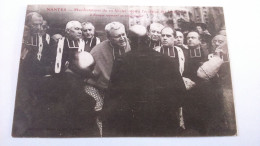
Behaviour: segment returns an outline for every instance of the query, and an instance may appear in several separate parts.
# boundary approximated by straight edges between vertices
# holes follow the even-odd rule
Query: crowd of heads
[[[208,32],[206,24],[202,23],[198,23],[195,28],[187,33],[180,31],[179,29],[175,30],[175,29],[161,24],[156,22],[152,23],[146,28],[146,30],[144,26],[139,26],[135,29],[129,28],[129,32],[127,35],[125,26],[119,22],[111,22],[106,25],[104,29],[108,40],[110,40],[111,44],[115,46],[122,47],[126,47],[128,39],[127,37],[128,35],[130,39],[131,33],[134,29],[137,36],[145,30],[146,37],[150,39],[150,41],[159,42],[160,46],[166,47],[177,46],[181,47],[186,46],[186,48],[195,48],[203,43],[202,35],[206,33],[210,35],[210,33]],[[96,34],[96,32],[94,24],[90,22],[81,22],[74,20],[70,21],[66,24],[65,31],[65,36],[73,40],[78,40],[82,38],[87,39],[93,38]],[[48,22],[45,20],[43,18],[40,14],[35,12],[30,12],[32,13],[27,14],[26,18],[24,34],[25,36],[34,34],[45,35],[49,28]],[[216,49],[217,47],[226,42],[225,32],[221,29],[218,34],[212,39],[210,38],[211,42],[207,45],[210,46],[212,50]],[[62,38],[62,34],[54,34],[51,38],[56,42],[61,38]]]

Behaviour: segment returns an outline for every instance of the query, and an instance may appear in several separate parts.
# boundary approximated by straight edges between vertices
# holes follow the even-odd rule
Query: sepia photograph
[[[223,136],[237,136],[237,128],[233,92],[228,44],[229,36],[227,36],[223,7],[215,7],[189,6],[185,7],[167,6],[120,6],[62,5],[27,5],[23,35],[21,48],[16,49],[20,52],[20,57],[12,129],[12,137],[42,137],[49,138],[64,137],[154,137],[200,137]]]

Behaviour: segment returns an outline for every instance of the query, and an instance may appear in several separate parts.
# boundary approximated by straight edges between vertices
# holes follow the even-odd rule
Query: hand
[[[22,46],[21,55],[20,57],[23,61],[25,59],[29,51],[27,48],[23,47]]]
[[[183,76],[184,85],[185,83],[186,90],[190,90],[192,88],[197,84],[188,78],[184,77]]]
[[[69,66],[69,62],[67,60],[65,63],[65,70],[67,70]]]

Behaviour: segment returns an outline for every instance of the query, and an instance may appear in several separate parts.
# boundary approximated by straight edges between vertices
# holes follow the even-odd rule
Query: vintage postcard
[[[237,135],[228,46],[223,9],[222,7],[175,7],[167,6],[163,7],[149,6],[99,6],[77,5],[28,5],[26,13],[17,87],[12,136],[17,137],[174,137],[207,136],[232,136]]]

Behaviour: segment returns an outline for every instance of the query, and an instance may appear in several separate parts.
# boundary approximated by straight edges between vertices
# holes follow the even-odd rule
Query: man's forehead
[[[85,24],[87,25],[83,25],[82,28],[87,29],[95,29],[93,28],[95,27],[90,24]]]
[[[123,27],[119,27],[121,28],[114,30],[116,29],[111,29],[110,32],[110,36],[111,34],[115,36],[118,35],[125,33],[125,29]]]
[[[176,31],[176,36],[183,36],[183,35],[180,31]]]
[[[71,28],[80,28],[81,30],[82,26],[80,24],[76,23],[74,23]]]
[[[226,37],[222,35],[218,35],[214,37],[213,40],[226,40]]]
[[[81,30],[82,27],[80,22],[76,21],[71,21],[67,23],[66,28],[67,29],[80,28]]]
[[[43,18],[42,17],[37,15],[33,15],[31,21],[33,23],[43,23]]]
[[[164,28],[161,33],[164,34],[171,34],[172,36],[173,30],[170,28]]]
[[[154,26],[150,28],[150,31],[161,31],[162,29],[162,28]]]
[[[188,37],[194,36],[192,37],[198,37],[199,36],[197,32],[190,32],[188,35]]]

